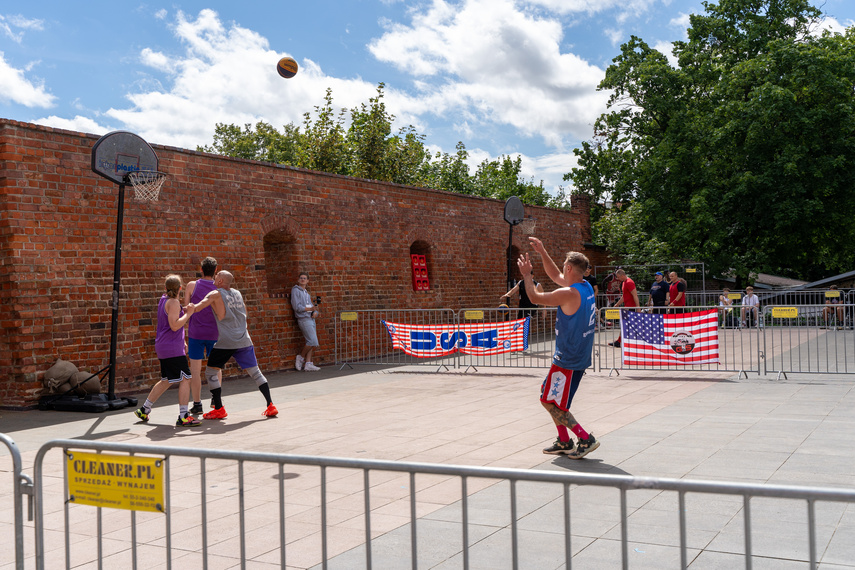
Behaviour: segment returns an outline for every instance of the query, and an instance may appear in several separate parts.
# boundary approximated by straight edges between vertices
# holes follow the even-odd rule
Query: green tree
[[[299,128],[292,123],[284,126],[282,134],[266,122],[259,122],[253,127],[249,124],[245,125],[243,129],[235,125],[228,125],[221,123],[216,124],[213,143],[209,146],[198,146],[197,150],[245,159],[265,161],[281,164],[296,165],[299,142]]]
[[[329,173],[345,175],[349,174],[349,155],[344,124],[346,109],[342,109],[337,116],[333,108],[331,88],[327,88],[323,105],[314,107],[317,118],[313,119],[310,112],[305,113],[302,133],[298,150],[298,162],[297,166]]]
[[[633,36],[609,68],[600,87],[612,90],[608,111],[595,122],[595,137],[576,150],[579,166],[566,176],[577,188],[599,199],[608,197],[618,205],[599,228],[610,249],[632,255],[620,241],[641,231],[665,254],[702,259],[716,273],[732,271],[744,278],[756,271],[776,272],[806,278],[820,278],[824,273],[850,270],[855,261],[854,230],[845,221],[855,215],[855,171],[849,167],[855,157],[855,37],[850,29],[845,35],[812,36],[809,32],[821,14],[805,0],[722,0],[717,4],[705,1],[706,15],[691,15],[687,41],[674,44],[679,67],[671,67],[666,58]]]

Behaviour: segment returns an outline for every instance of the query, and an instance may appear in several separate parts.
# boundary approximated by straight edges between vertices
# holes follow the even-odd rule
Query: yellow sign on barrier
[[[356,312],[344,312],[340,313],[340,319],[343,321],[356,321],[358,318],[358,313]]]
[[[737,300],[737,301],[741,299],[741,295],[738,293],[730,293],[729,292],[728,297],[730,300]]]
[[[790,319],[798,317],[798,307],[772,307],[772,318],[783,318]]]
[[[468,310],[464,312],[464,318],[467,320],[484,320],[484,312],[477,310]]]
[[[605,318],[611,320],[620,320],[620,310],[618,309],[607,309],[605,312]]]
[[[697,269],[695,268],[686,268],[686,273],[696,273],[697,271]]]
[[[142,511],[165,512],[163,474],[164,458],[100,454],[74,451],[66,451],[67,465],[67,479],[69,502],[100,507]]]
[[[838,298],[841,296],[841,292],[837,290],[832,290],[830,291],[826,291],[825,293],[825,297],[828,298]]]

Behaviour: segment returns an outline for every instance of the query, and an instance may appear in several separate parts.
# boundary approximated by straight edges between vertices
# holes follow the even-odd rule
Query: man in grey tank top
[[[210,305],[216,317],[219,336],[209,356],[205,373],[213,399],[213,409],[203,415],[203,419],[223,419],[227,417],[221,395],[220,371],[231,358],[255,381],[266,400],[268,406],[262,415],[275,418],[278,412],[272,401],[267,380],[258,368],[253,345],[247,329],[247,318],[246,307],[240,291],[232,287],[235,278],[229,271],[220,271],[215,278],[216,289],[208,293],[202,301],[195,305],[196,312]]]

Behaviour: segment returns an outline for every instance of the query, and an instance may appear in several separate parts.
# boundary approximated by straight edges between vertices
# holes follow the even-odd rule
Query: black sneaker
[[[574,449],[574,442],[572,439],[566,442],[562,442],[560,439],[556,439],[556,441],[549,447],[545,448],[542,450],[544,454],[551,454],[556,455],[563,454],[567,454],[571,453]]]
[[[188,414],[189,415],[183,416],[183,417],[179,415],[176,422],[176,426],[181,427],[191,427],[200,426],[202,422],[199,420]]]
[[[598,448],[600,444],[595,438],[593,434],[589,434],[589,438],[585,439],[580,439],[574,451],[566,455],[573,459],[581,459],[591,452]]]
[[[614,342],[609,342],[608,345],[611,346],[618,348],[622,347],[621,346],[621,342],[620,341],[616,341]]]
[[[200,414],[204,412],[203,406],[202,406],[201,402],[194,402],[192,408],[188,411],[192,414]]]

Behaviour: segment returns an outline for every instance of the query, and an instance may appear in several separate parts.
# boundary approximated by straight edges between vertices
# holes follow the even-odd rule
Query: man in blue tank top
[[[599,442],[579,424],[569,410],[571,404],[585,371],[591,364],[596,318],[596,305],[593,287],[583,278],[589,263],[587,257],[579,252],[567,252],[562,271],[557,267],[538,238],[529,237],[530,244],[541,257],[545,273],[560,287],[553,292],[541,293],[534,288],[532,276],[532,264],[527,253],[518,260],[518,266],[524,278],[526,290],[530,299],[540,305],[557,307],[556,330],[556,347],[551,367],[541,387],[541,403],[553,419],[559,435],[553,445],[542,450],[546,454],[565,454],[572,459],[580,459],[599,447]],[[577,436],[578,441],[575,445],[567,429]]]

